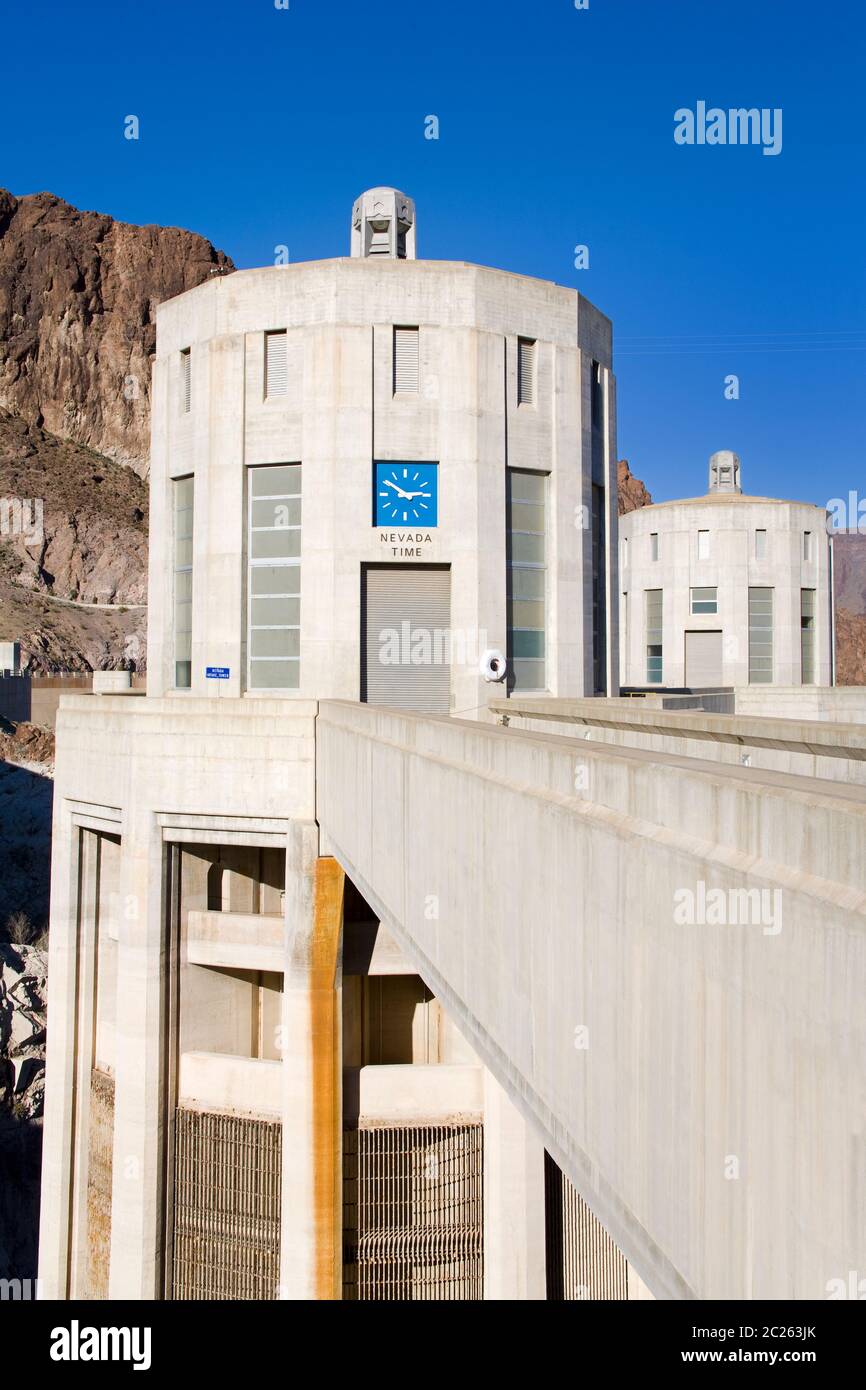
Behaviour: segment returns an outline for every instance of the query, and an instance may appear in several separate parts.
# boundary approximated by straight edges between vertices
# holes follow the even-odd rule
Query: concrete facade
[[[521,1117],[393,937],[388,936],[323,842],[316,808],[315,743],[319,699],[361,696],[363,566],[449,567],[451,624],[466,652],[450,666],[450,709],[484,714],[490,690],[479,656],[507,648],[507,469],[546,478],[545,547],[546,683],[549,692],[576,695],[617,685],[615,412],[610,323],[574,290],[481,267],[416,259],[414,205],[395,190],[374,189],[353,207],[351,257],[220,277],[159,308],[153,401],[147,697],[133,695],[127,679],[62,698],[57,725],[51,956],[52,988],[40,1266],[46,1296],[150,1299],[213,1289],[234,1235],[225,1223],[208,1272],[195,1267],[200,1241],[183,1226],[200,1186],[189,1189],[188,1134],[205,1154],[214,1134],[270,1157],[266,1184],[282,1183],[277,1219],[262,1195],[261,1219],[273,1237],[260,1281],[231,1286],[272,1298],[355,1297],[341,1272],[346,1166],[385,1162],[376,1146],[398,1127],[414,1157],[448,1172],[422,1194],[430,1221],[456,1182],[473,1220],[459,1236],[485,1273],[468,1276],[453,1253],[399,1277],[421,1297],[438,1297],[449,1280],[475,1298],[544,1297],[544,1137]],[[295,689],[253,689],[249,664],[251,469],[272,464],[301,468],[299,680]],[[438,470],[438,525],[375,525],[374,463],[435,463]],[[417,328],[417,390],[396,391],[395,328]],[[370,1253],[390,1236],[357,1230],[357,1283],[388,1280]],[[179,680],[179,564],[191,587],[189,652]],[[531,400],[518,378],[519,340],[533,343]],[[281,335],[277,361],[268,334]]]
[[[829,540],[824,510],[813,505],[749,496],[733,489],[709,491],[705,496],[651,505],[628,513],[620,519],[620,629],[622,686],[644,688],[654,683],[674,689],[697,687],[688,668],[687,647],[692,633],[718,633],[718,679],[701,683],[738,687],[755,683],[755,670],[750,671],[750,589],[773,590],[772,686],[832,685],[832,607]],[[647,593],[662,590],[662,677],[652,682],[648,666]],[[812,680],[803,679],[801,593],[804,589],[814,593]],[[708,589],[715,593],[715,611],[697,611],[691,597]]]
[[[863,932],[864,730],[813,722],[649,708],[592,692],[617,690],[615,430],[609,323],[574,291],[475,266],[415,260],[415,210],[397,190],[374,189],[353,209],[353,258],[221,277],[160,308],[154,396],[148,690],[65,695],[58,710],[40,1281],[47,1298],[491,1299],[821,1297],[827,1281],[862,1264]],[[546,688],[534,699],[484,677],[477,656],[451,664],[447,718],[361,703],[363,565],[450,566],[450,626],[498,651],[508,645],[507,467],[546,476]],[[248,645],[250,468],[301,468],[299,676],[295,689],[251,689]],[[408,542],[373,524],[374,462],[438,465],[439,521]],[[677,921],[676,899],[709,890],[743,906],[772,904],[770,920]],[[395,328],[418,328],[418,390],[395,392]],[[189,627],[176,621],[179,572],[190,576]],[[750,503],[732,496],[706,504],[711,516]],[[274,358],[265,334],[286,333]]]
[[[160,306],[155,367],[151,475],[151,541],[148,640],[148,692],[157,696],[172,693],[172,479],[195,477],[192,577],[192,694],[225,699],[248,695],[245,524],[249,468],[269,464],[302,464],[300,698],[360,698],[362,566],[394,563],[450,566],[450,628],[463,638],[469,658],[451,665],[451,709],[466,712],[486,706],[488,687],[478,667],[484,649],[506,650],[506,468],[539,472],[547,481],[547,689],[559,696],[594,694],[592,547],[593,479],[604,495],[604,680],[609,691],[618,683],[616,621],[617,517],[615,403],[610,322],[576,290],[464,263],[354,258],[244,271],[212,281]],[[439,473],[439,525],[373,524],[373,461],[436,461]],[[393,331],[405,324],[418,326],[418,391],[396,395],[393,388]],[[286,330],[287,391],[270,399],[265,390],[265,333]],[[535,403],[518,405],[517,354],[521,336],[536,343]],[[189,352],[190,409],[183,410],[182,357]],[[601,379],[595,421],[592,416],[594,362]],[[229,670],[227,681],[207,681],[208,666]]]

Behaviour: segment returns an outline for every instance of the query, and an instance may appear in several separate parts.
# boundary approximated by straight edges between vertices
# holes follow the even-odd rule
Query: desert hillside
[[[18,197],[0,188],[0,403],[61,439],[74,441],[145,475],[148,467],[151,362],[155,349],[155,311],[157,304],[234,267],[231,261],[202,236],[177,228],[131,225],[96,212],[82,211],[47,192]]]

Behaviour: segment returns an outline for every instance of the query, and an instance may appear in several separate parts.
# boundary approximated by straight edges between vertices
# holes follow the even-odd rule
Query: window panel
[[[510,591],[514,598],[545,599],[546,574],[543,568],[534,568],[513,568],[510,573]]]
[[[251,556],[253,560],[268,560],[293,558],[300,556],[300,528],[294,529],[257,530],[251,531]]]
[[[544,535],[530,535],[519,532],[512,532],[512,562],[516,564],[544,564]]]
[[[645,590],[646,634],[646,680],[648,684],[660,684],[663,679],[663,590]]]
[[[250,494],[254,497],[274,497],[282,500],[290,496],[301,497],[301,465],[269,465],[250,468]]]
[[[255,627],[294,625],[299,624],[299,599],[281,596],[277,597],[264,597],[252,596],[252,622]]]
[[[773,596],[774,592],[772,588],[749,588],[749,683],[773,683]]]
[[[252,504],[252,524],[254,528],[263,527],[275,527],[284,529],[287,527],[300,526],[301,512],[300,498],[281,499],[271,498],[266,500],[254,500]]]
[[[299,689],[299,660],[250,660],[250,689]]]
[[[191,685],[193,546],[194,478],[173,479],[172,489],[174,541],[173,606],[173,644],[174,688],[187,690]]]
[[[271,465],[249,468],[248,545],[249,588],[248,621],[249,689],[299,689],[300,617],[301,491],[301,465]]]
[[[705,587],[696,587],[691,589],[691,614],[714,614],[718,612],[717,593],[717,588],[710,586]]]
[[[517,690],[544,690],[546,686],[545,658],[546,640],[546,572],[545,567],[546,491],[546,475],[509,469],[507,473],[508,556],[507,579],[507,604],[508,653],[511,687]]]

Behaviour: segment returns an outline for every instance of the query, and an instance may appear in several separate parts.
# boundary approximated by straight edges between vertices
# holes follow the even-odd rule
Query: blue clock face
[[[393,463],[377,462],[375,466],[375,524],[380,526],[402,524],[436,527],[438,523],[438,463]]]

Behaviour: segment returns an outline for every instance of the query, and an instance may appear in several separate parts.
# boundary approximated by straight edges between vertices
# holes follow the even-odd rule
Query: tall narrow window
[[[806,530],[803,534],[803,558],[804,562],[811,562],[812,558],[812,533]]]
[[[648,684],[661,684],[663,679],[663,589],[646,590],[646,679]]]
[[[299,689],[300,646],[301,464],[250,467],[248,471],[248,503],[249,521],[248,544],[248,629],[249,689]]]
[[[538,473],[509,469],[507,473],[507,523],[508,533],[507,606],[508,656],[514,690],[543,691],[546,687],[545,641],[546,563],[546,476]]]
[[[750,587],[748,596],[749,608],[749,683],[773,683],[773,588]]]
[[[192,592],[193,562],[194,477],[188,477],[173,480],[174,575],[174,593],[173,597],[174,619],[173,645],[174,653],[174,688],[187,690],[191,685]]]
[[[755,534],[755,559],[760,560],[765,559],[767,554],[767,534],[766,529],[756,529]]]
[[[659,557],[659,540],[658,533],[650,533],[650,555],[651,561],[658,561]]]
[[[535,391],[536,341],[524,338],[518,338],[518,404],[531,405],[535,403]]]
[[[710,557],[710,534],[709,530],[698,530],[697,537],[697,556],[699,560],[708,560]]]
[[[287,392],[287,334],[285,330],[265,332],[265,397],[269,399],[274,397],[285,396]]]
[[[607,605],[606,582],[607,538],[606,497],[604,488],[594,483],[591,488],[592,508],[592,572],[593,588],[592,592],[594,693],[607,695]]]
[[[801,683],[807,685],[815,683],[815,589],[801,589]]]
[[[410,394],[417,394],[419,389],[419,329],[415,327],[395,327],[393,341],[393,391],[395,395]]]
[[[591,375],[591,426],[593,431],[600,432],[604,427],[604,392],[603,369],[598,361],[593,361]]]
[[[191,408],[191,356],[190,349],[181,350],[180,358],[181,376],[181,413],[188,413]]]

